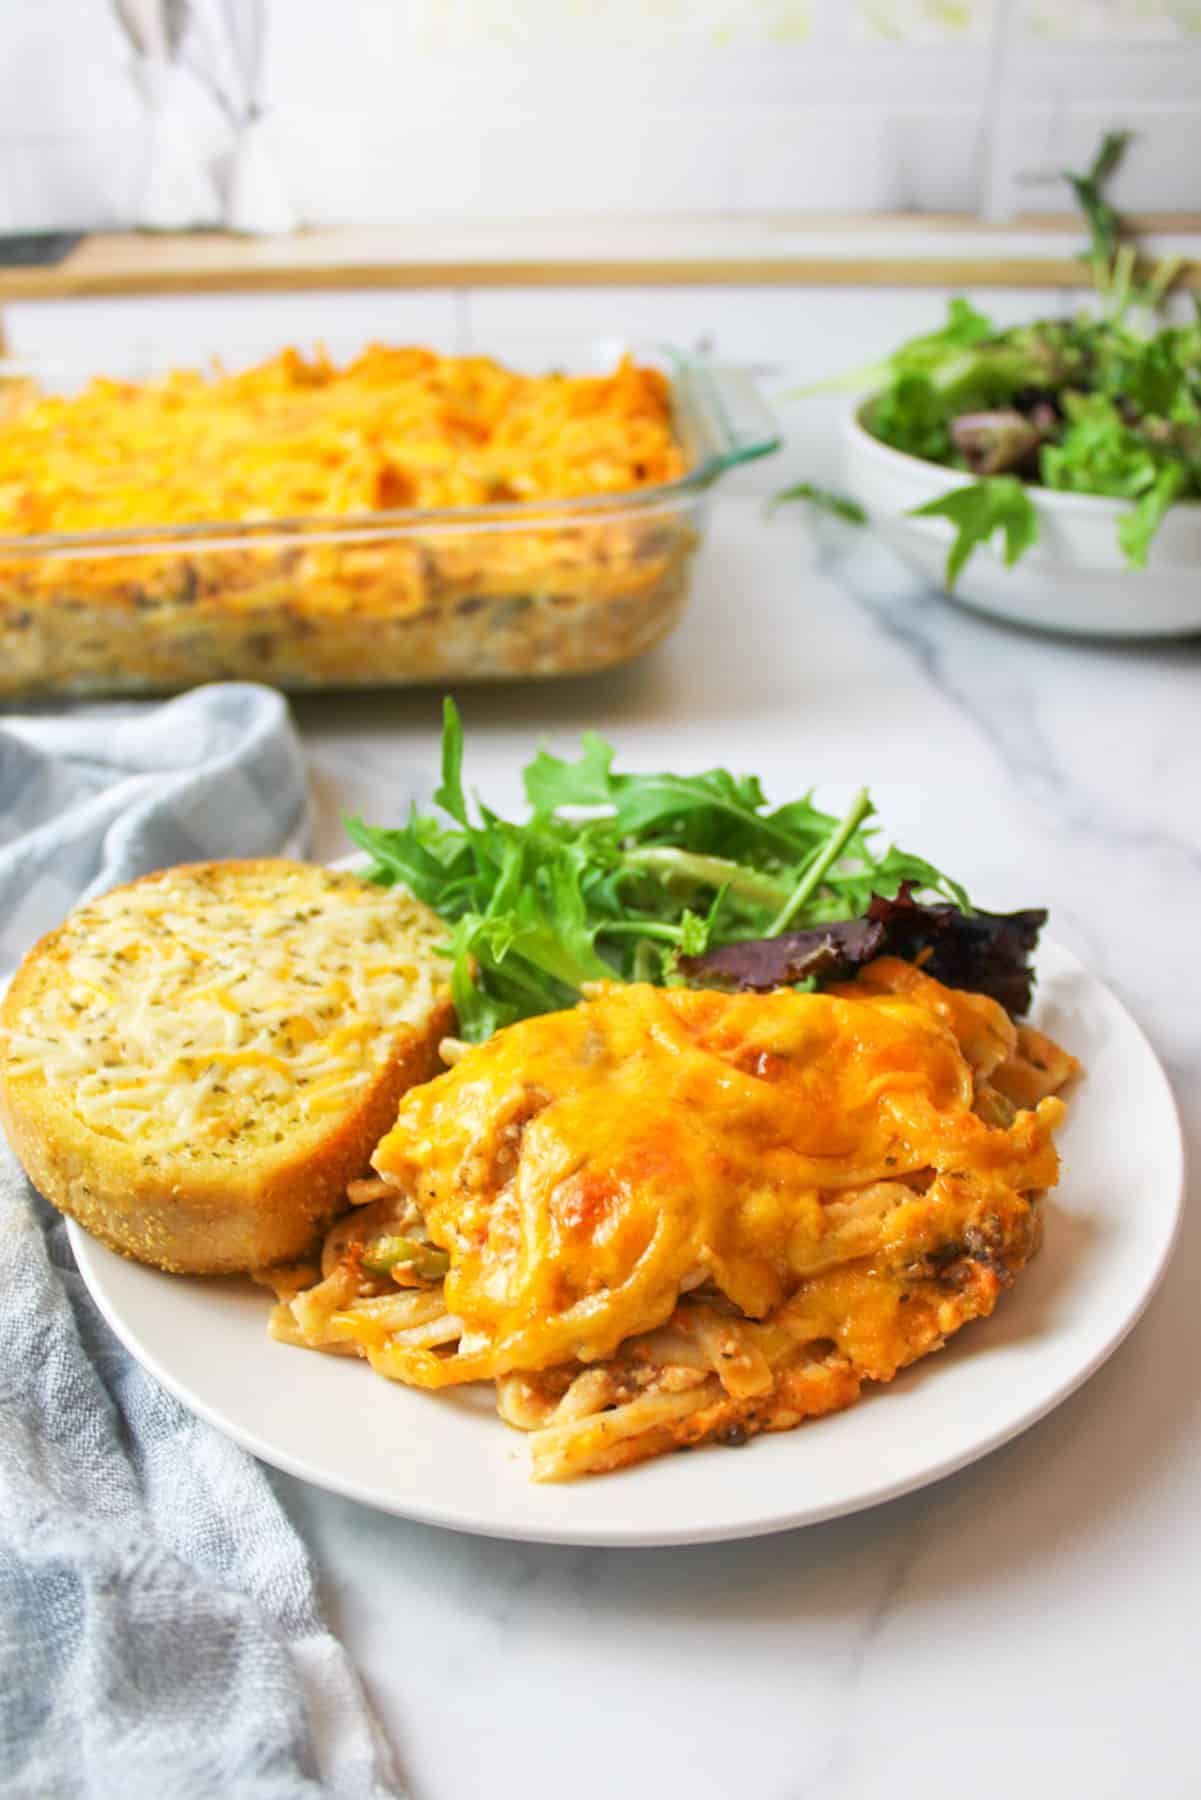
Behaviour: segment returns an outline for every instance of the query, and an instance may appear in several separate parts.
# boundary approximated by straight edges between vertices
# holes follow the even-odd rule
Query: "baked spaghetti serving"
[[[502,1417],[531,1434],[533,1476],[544,1481],[609,1470],[673,1449],[786,1429],[854,1402],[865,1380],[885,1381],[992,1307],[1040,1242],[1040,1197],[1058,1178],[1052,1136],[1074,1060],[985,995],[951,991],[909,963],[886,956],[827,993],[724,994],[711,990],[609,985],[570,1011],[526,1020],[460,1055],[446,1075],[410,1092],[373,1160],[382,1180],[355,1188],[362,1205],[328,1235],[319,1279],[284,1298],[273,1315],[273,1334],[292,1343],[365,1357],[379,1374],[423,1389],[492,1380]]]

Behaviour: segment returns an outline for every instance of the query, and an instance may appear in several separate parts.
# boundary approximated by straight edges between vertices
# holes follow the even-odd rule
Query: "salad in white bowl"
[[[963,297],[952,300],[942,328],[906,342],[874,368],[851,380],[866,388],[844,417],[843,442],[848,500],[804,484],[780,497],[812,500],[873,526],[920,572],[969,604],[1036,627],[1110,635],[1157,634],[1201,630],[1201,309],[1186,323],[1163,324],[1156,312],[1180,268],[1175,262],[1145,270],[1101,192],[1126,140],[1108,137],[1088,175],[1073,178],[1092,226],[1091,261],[1100,299],[1096,311],[1000,329]]]

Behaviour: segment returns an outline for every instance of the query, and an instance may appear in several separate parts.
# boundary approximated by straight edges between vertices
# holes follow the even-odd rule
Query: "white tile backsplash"
[[[308,223],[507,213],[717,212],[729,209],[972,209],[982,201],[982,139],[995,43],[988,0],[953,6],[918,0],[666,0],[564,5],[557,0],[338,0],[272,0],[266,91],[284,180]],[[1006,202],[1063,205],[1063,189],[1028,186],[1064,161],[1085,162],[1105,125],[1128,122],[1140,136],[1115,192],[1127,206],[1195,209],[1201,121],[1201,12],[1137,0],[1125,8],[1077,6],[1077,26],[1065,32],[1070,6],[1027,10],[999,81],[1005,168],[991,190]],[[144,137],[128,47],[106,0],[0,0],[0,229],[109,225],[133,218]]]
[[[59,139],[6,139],[0,133],[0,232],[28,232],[61,228],[118,229],[131,218],[142,141],[138,132],[83,133]]]
[[[997,0],[959,0],[959,4],[949,5],[943,0],[853,0],[847,7],[849,29],[853,38],[866,44],[895,43],[899,37],[909,43],[941,43],[965,39],[978,42],[985,40],[993,24]]]
[[[140,109],[129,73],[130,52],[108,3],[77,4],[77,0],[1,0],[0,7],[0,135],[7,139],[61,140],[128,127]]]
[[[365,122],[356,113],[316,113],[290,107],[281,110],[278,128],[290,193],[306,221],[317,224],[452,216],[487,217],[521,202],[527,215],[594,214],[628,210],[651,213],[726,212],[733,206],[731,148],[723,136],[698,165],[695,118],[656,111],[558,110],[533,117],[519,113],[475,118],[470,132],[448,130],[445,122],[396,108],[388,117]]]
[[[879,107],[808,104],[802,108],[747,109],[727,123],[725,137],[734,177],[731,209],[752,211],[795,210],[798,206],[835,211],[894,211],[900,190],[894,140],[895,115]],[[814,194],[813,200],[796,198],[798,192]],[[820,184],[813,181],[814,172],[821,171]]]
[[[1191,0],[1019,0],[1025,30],[1035,39],[1089,43],[1122,42],[1132,45],[1153,44],[1181,44],[1201,31],[1201,15]]]

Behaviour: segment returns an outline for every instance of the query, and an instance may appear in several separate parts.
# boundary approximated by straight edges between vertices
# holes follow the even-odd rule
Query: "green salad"
[[[404,886],[445,921],[452,993],[462,1037],[476,1043],[516,1020],[572,1006],[595,981],[688,982],[762,992],[788,986],[809,988],[848,978],[878,955],[918,961],[935,979],[992,995],[1016,1017],[1029,1008],[1032,990],[1031,956],[1047,914],[1040,909],[1000,915],[973,908],[963,887],[921,856],[879,843],[869,794],[861,789],[841,816],[818,808],[809,792],[777,806],[768,802],[757,777],[716,768],[696,773],[616,771],[613,747],[594,733],[585,733],[579,757],[564,760],[540,749],[523,771],[528,817],[508,820],[483,803],[470,804],[463,783],[463,733],[456,707],[445,700],[441,780],[431,812],[412,807],[403,825],[379,827],[350,818],[347,835],[370,857],[367,879]]]
[[[810,795],[771,808],[756,777],[716,769],[696,774],[615,772],[613,747],[594,733],[585,733],[580,756],[569,762],[540,749],[523,772],[530,817],[509,821],[485,805],[470,809],[462,780],[463,734],[457,708],[445,701],[441,783],[434,798],[443,815],[413,811],[402,828],[387,829],[347,820],[348,836],[373,858],[370,879],[402,883],[449,923],[453,997],[463,1037],[474,1042],[519,1018],[572,1005],[587,983],[616,977],[661,982],[671,977],[680,955],[701,955],[714,946],[777,936],[791,927],[845,920],[864,913],[873,895],[895,896],[904,883],[967,905],[963,890],[921,857],[873,845],[872,804],[863,790],[840,818],[816,807]]]
[[[1116,528],[1129,565],[1140,568],[1167,509],[1177,501],[1201,496],[1201,313],[1184,325],[1163,325],[1155,315],[1180,266],[1172,261],[1145,270],[1134,245],[1123,240],[1121,223],[1103,193],[1126,145],[1127,134],[1111,134],[1087,173],[1068,177],[1088,220],[1091,239],[1086,258],[1098,289],[1098,308],[1069,319],[1043,319],[1002,330],[965,298],[952,299],[942,328],[906,342],[879,364],[850,378],[875,388],[861,418],[869,433],[894,449],[975,477],[914,510],[917,516],[943,516],[956,528],[945,573],[951,588],[976,546],[999,535],[1010,565],[1037,541],[1039,526],[1030,486],[1132,501]],[[778,498],[807,500],[850,518],[860,509],[805,482]]]

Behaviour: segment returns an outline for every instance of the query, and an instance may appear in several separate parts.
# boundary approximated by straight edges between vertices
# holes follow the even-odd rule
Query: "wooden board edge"
[[[188,293],[263,293],[283,291],[365,289],[642,286],[753,286],[990,288],[1088,287],[1088,271],[1071,258],[1000,257],[854,256],[709,257],[650,260],[638,257],[599,260],[545,259],[506,262],[449,260],[402,264],[358,263],[300,266],[145,268],[0,271],[0,301],[89,298]],[[1201,290],[1201,262],[1187,262],[1177,280],[1178,287]]]

